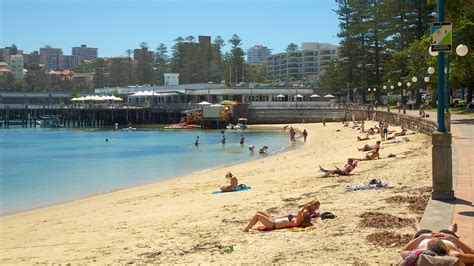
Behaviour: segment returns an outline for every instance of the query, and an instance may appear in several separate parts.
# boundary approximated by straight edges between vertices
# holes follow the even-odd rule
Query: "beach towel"
[[[256,228],[260,233],[280,232],[296,232],[309,231],[315,229],[315,225],[311,225],[313,226],[303,227],[294,227],[278,229],[269,229],[264,226],[260,226]]]
[[[251,187],[241,184],[235,189],[237,190],[225,192],[219,191],[215,191],[210,194],[219,194],[232,192],[236,192],[250,190],[251,188]]]
[[[381,183],[383,182],[377,179],[372,179],[369,183],[369,184],[362,183],[355,185],[351,186],[347,186],[345,189],[345,192],[350,192],[358,190],[378,189],[384,189],[393,188],[387,183]]]

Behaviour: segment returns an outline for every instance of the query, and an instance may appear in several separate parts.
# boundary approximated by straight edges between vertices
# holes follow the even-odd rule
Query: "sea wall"
[[[429,135],[437,129],[437,123],[426,118],[416,117],[408,115],[395,112],[391,112],[375,110],[370,111],[364,110],[350,110],[349,113],[350,115],[354,114],[357,120],[363,119],[367,119],[368,115],[372,118],[375,112],[375,120],[380,121],[386,121],[390,124],[394,124],[405,127],[410,130],[416,131],[424,134]]]
[[[377,110],[368,111],[368,110],[353,109],[349,110],[341,109],[255,109],[249,108],[245,114],[249,120],[249,124],[301,123],[303,120],[308,123],[313,123],[322,122],[324,118],[328,122],[339,122],[345,120],[352,120],[352,115],[358,121],[365,120],[369,117],[372,118],[375,112],[375,120],[380,121],[387,121],[388,123],[402,126],[408,129],[429,135],[436,130],[438,124],[425,118],[417,117],[412,116],[395,112],[389,112]]]
[[[250,124],[272,124],[279,123],[277,124],[286,123],[301,123],[303,120],[308,123],[313,123],[322,122],[324,119],[328,122],[342,121],[344,118],[346,110],[342,109],[248,109],[247,113]]]

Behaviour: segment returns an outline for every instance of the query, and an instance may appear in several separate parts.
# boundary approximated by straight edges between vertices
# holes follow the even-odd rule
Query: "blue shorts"
[[[384,128],[383,131],[384,134],[388,134],[388,129],[386,128]]]

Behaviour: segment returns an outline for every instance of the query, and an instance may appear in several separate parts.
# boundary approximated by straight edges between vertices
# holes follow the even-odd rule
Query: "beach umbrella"
[[[212,104],[206,101],[204,101],[199,103],[197,104],[199,105],[203,105],[201,106],[210,105]]]
[[[279,98],[283,98],[286,96],[282,94],[280,94],[275,97]]]
[[[83,100],[86,101],[93,101],[94,100],[94,96],[88,95],[86,97],[85,96]]]
[[[73,98],[71,98],[70,101],[79,101],[79,98],[75,97]]]
[[[300,94],[298,94],[294,96],[296,97],[294,98],[302,98],[304,97]]]
[[[309,97],[311,98],[316,98],[321,97],[317,94],[314,94]]]
[[[323,97],[327,98],[335,98],[335,96],[330,94],[328,94]]]
[[[225,105],[237,105],[238,103],[238,102],[230,100],[224,100],[220,102],[220,104]]]
[[[113,101],[123,101],[123,99],[119,97],[114,96],[110,96]]]

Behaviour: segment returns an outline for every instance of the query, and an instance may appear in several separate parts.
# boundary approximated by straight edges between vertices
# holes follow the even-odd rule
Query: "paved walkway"
[[[453,210],[451,222],[456,222],[459,228],[457,233],[464,242],[474,248],[474,157],[474,117],[459,115],[451,115],[451,125],[453,156],[453,187],[456,199],[453,207],[451,203],[433,203],[430,201],[429,205],[439,209],[433,212],[440,215],[451,209]],[[437,117],[436,113],[429,112],[429,119],[436,121]],[[418,111],[407,111],[408,115],[418,116]],[[447,206],[448,204],[452,206]]]

